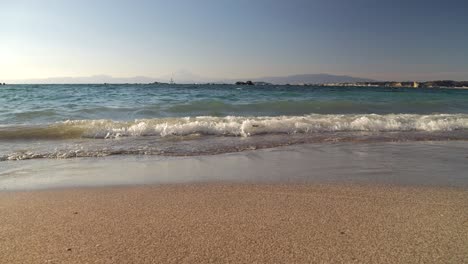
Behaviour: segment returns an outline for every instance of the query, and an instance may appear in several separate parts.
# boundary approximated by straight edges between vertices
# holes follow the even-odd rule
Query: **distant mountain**
[[[105,83],[152,83],[150,82],[160,81],[160,79],[147,77],[143,76],[138,76],[126,78],[118,78],[107,75],[93,75],[95,76],[75,77],[57,77],[38,79],[33,79],[13,80],[9,83],[16,83],[47,84],[82,84]]]
[[[302,74],[300,75],[294,75],[278,77],[266,77],[253,79],[252,81],[257,82],[266,82],[274,84],[315,84],[334,83],[357,82],[367,82],[374,81],[370,79],[360,78],[350,76],[342,75],[320,74]]]
[[[205,83],[209,82],[222,83],[234,83],[238,81],[246,81],[250,80],[256,82],[264,82],[281,85],[284,84],[315,84],[332,83],[355,82],[369,82],[374,80],[347,76],[324,74],[308,74],[285,76],[274,77],[229,79],[213,78],[201,77],[191,73],[188,71],[181,70],[169,75],[162,76],[157,78],[143,76],[127,77],[129,78],[114,77],[107,75],[99,75],[79,77],[58,77],[38,79],[9,80],[8,83],[19,83],[42,84],[80,84],[103,83],[141,83],[164,82],[168,82],[172,79],[177,83]]]
[[[178,70],[180,71],[176,71],[169,75],[170,74],[166,75],[160,77],[161,80],[168,82],[172,79],[174,82],[183,84],[204,83],[210,82],[214,81],[212,79],[196,75],[191,72],[187,70]]]

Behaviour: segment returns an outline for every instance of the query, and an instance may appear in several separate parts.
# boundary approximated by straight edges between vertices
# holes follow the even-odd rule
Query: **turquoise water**
[[[468,90],[430,89],[410,89],[338,87],[263,86],[207,85],[10,85],[0,87],[0,124],[41,124],[69,120],[78,120],[107,119],[123,121],[166,117],[225,116],[266,116],[320,114],[393,114],[406,113],[412,114],[457,113],[468,113]]]
[[[373,87],[359,88],[353,87],[253,86],[219,85],[151,85],[123,84],[119,85],[8,85],[0,87],[0,160],[14,159],[95,156],[119,154],[162,154],[175,155],[210,154],[289,144],[329,141],[387,141],[468,139],[468,90],[444,89],[417,89]]]

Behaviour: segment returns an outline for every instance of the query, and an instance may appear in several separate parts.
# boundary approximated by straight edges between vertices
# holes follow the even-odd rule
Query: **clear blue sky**
[[[0,79],[41,78],[59,76],[83,76],[99,74],[107,74],[119,77],[142,75],[156,77],[170,74],[175,71],[184,70],[203,76],[221,78],[232,78],[311,73],[347,74],[362,77],[403,80],[410,79],[468,79],[468,1],[370,0],[176,0],[157,1],[81,0],[77,1],[53,0],[0,0]]]

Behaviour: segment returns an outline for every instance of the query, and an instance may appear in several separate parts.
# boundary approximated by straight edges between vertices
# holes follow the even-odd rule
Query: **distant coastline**
[[[251,82],[253,81],[239,82],[234,83],[237,85],[279,85],[292,86],[290,85],[299,86],[309,86],[332,87],[381,87],[404,88],[449,88],[468,89],[468,81],[437,80],[439,81],[429,81],[423,82],[409,81],[405,82],[389,81],[383,81],[361,82],[351,82],[323,83],[317,83],[285,84],[278,84],[262,82]]]
[[[395,81],[383,81],[361,82],[347,82],[325,83],[296,83],[288,84],[290,83],[283,84],[246,80],[248,81],[224,82],[206,82],[180,83],[172,82],[174,83],[162,82],[151,82],[147,83],[143,82],[131,82],[109,83],[106,82],[102,83],[95,82],[85,83],[15,83],[9,84],[0,82],[0,86],[11,85],[226,85],[249,86],[301,86],[336,87],[379,87],[402,88],[427,88],[442,89],[446,88],[455,89],[468,89],[468,81],[441,80],[420,82],[412,81],[401,82]]]
[[[431,81],[419,82],[414,81],[400,82],[392,81],[370,82],[338,83],[312,84],[318,86],[339,86],[350,87],[354,86],[359,87],[382,87],[405,88],[451,88],[468,89],[468,81],[439,80],[435,81]]]

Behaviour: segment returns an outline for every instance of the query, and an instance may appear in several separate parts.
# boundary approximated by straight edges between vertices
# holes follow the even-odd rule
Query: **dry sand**
[[[75,189],[22,192],[0,192],[0,263],[251,263],[308,263],[319,262],[342,263],[468,263],[468,190],[459,189],[370,186],[318,185],[171,185],[157,186]]]

